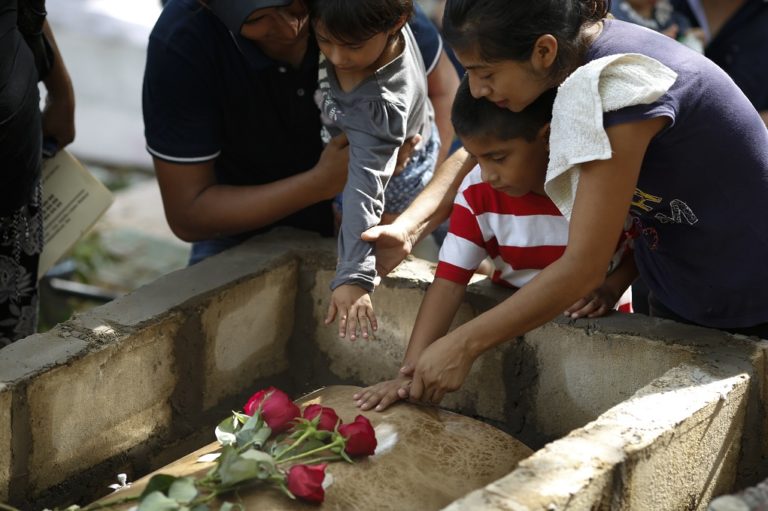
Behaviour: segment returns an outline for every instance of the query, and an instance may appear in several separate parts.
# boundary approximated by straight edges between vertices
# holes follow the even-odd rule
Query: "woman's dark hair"
[[[369,39],[379,33],[385,32],[395,27],[402,17],[409,19],[413,11],[413,0],[307,0],[307,6],[309,11],[310,19],[313,24],[320,22],[333,38],[346,43],[358,43]]]
[[[507,109],[498,107],[486,99],[473,97],[470,91],[468,79],[464,76],[456,93],[452,108],[451,119],[458,137],[487,137],[498,140],[509,140],[521,137],[530,142],[534,140],[541,127],[551,121],[552,107],[556,93],[556,89],[547,90],[523,110],[519,112],[513,112]]]
[[[447,0],[443,20],[444,37],[451,46],[459,51],[476,49],[485,61],[515,60],[520,61],[530,59],[536,39],[548,33],[557,39],[559,50],[550,76],[559,83],[580,63],[587,45],[580,34],[582,26],[600,21],[608,14],[611,0]]]

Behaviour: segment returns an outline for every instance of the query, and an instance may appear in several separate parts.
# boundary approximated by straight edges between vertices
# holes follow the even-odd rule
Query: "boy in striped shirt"
[[[383,410],[392,403],[408,396],[411,369],[424,349],[447,332],[462,301],[467,284],[486,258],[492,259],[494,268],[490,273],[493,282],[511,288],[520,288],[564,253],[568,238],[568,222],[544,192],[544,182],[547,168],[549,125],[555,90],[546,93],[520,113],[498,107],[487,100],[472,98],[466,76],[457,91],[452,113],[454,127],[465,148],[479,163],[464,179],[456,196],[448,234],[443,243],[434,280],[423,299],[407,349],[403,367],[396,378],[367,388],[353,396],[361,409]],[[601,316],[613,309],[636,276],[633,256],[628,248],[629,234],[624,232],[603,285],[568,309],[565,314],[573,318]]]

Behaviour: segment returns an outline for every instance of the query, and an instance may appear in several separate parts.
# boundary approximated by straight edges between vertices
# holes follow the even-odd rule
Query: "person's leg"
[[[0,98],[0,153],[3,169],[0,191],[2,198],[0,206],[0,347],[35,333],[37,325],[38,301],[37,273],[39,258],[43,243],[40,172],[42,159],[42,130],[36,81],[19,72],[12,75],[2,91]],[[23,53],[19,59],[31,56]],[[28,65],[27,70],[31,72],[33,68]]]

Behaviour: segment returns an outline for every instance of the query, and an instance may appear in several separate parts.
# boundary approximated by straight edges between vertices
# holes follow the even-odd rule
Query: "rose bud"
[[[290,428],[294,419],[301,416],[300,408],[282,391],[271,386],[266,389],[260,391],[256,393],[249,399],[244,408],[245,414],[252,416],[257,412],[260,405],[262,409],[262,416],[272,431],[276,433],[284,431]]]
[[[303,418],[311,421],[312,420],[319,415],[319,421],[317,426],[317,430],[334,431],[339,420],[339,418],[335,411],[331,408],[322,406],[318,404],[313,404],[306,407],[303,412]]]
[[[351,456],[365,456],[374,454],[377,445],[377,441],[374,430],[369,420],[362,415],[358,415],[353,422],[339,426],[338,431],[346,440],[345,452]]]
[[[319,503],[323,502],[324,498],[324,493],[323,482],[325,478],[325,470],[328,464],[321,464],[317,465],[295,465],[290,468],[287,474],[287,486],[289,491],[295,496],[308,502]]]

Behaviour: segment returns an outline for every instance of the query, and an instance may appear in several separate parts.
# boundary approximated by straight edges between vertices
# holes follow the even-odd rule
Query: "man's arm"
[[[761,116],[761,117],[768,128],[768,110],[766,110],[759,112]]]
[[[161,192],[167,220],[174,234],[185,241],[195,241],[242,233],[272,224],[276,221],[313,204],[333,197],[342,190],[346,177],[348,160],[346,139],[342,137],[333,139],[324,150],[317,164],[311,170],[264,185],[236,186],[217,184],[214,171],[215,160],[194,164],[184,164],[172,163],[155,158],[154,163]]]

